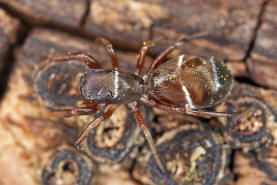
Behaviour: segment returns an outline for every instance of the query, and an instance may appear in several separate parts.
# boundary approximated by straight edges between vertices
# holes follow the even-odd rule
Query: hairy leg
[[[106,46],[107,50],[112,62],[113,68],[114,69],[116,69],[117,71],[118,67],[118,60],[113,48],[112,44],[106,39],[101,37],[100,37],[98,38],[97,39],[97,40],[104,44]]]
[[[154,143],[153,139],[149,130],[147,127],[146,122],[145,124],[143,116],[142,114],[137,107],[138,106],[134,103],[130,103],[132,104],[128,104],[129,106],[132,110],[137,123],[138,123],[144,134],[150,146],[150,148],[155,159],[160,169],[164,172],[165,170],[161,162],[159,157],[155,146]]]
[[[134,73],[137,75],[139,75],[139,74],[143,68],[145,62],[146,54],[149,48],[155,46],[155,42],[157,41],[152,40],[151,41],[143,42],[143,45],[140,50],[137,61],[136,68]]]
[[[166,58],[176,47],[181,45],[183,43],[187,43],[193,40],[206,37],[212,35],[213,35],[224,32],[224,31],[228,30],[228,31],[237,26],[237,25],[230,26],[226,25],[224,25],[214,30],[201,32],[197,33],[181,39],[174,43],[169,45],[164,51],[157,56],[148,69],[146,73],[143,78],[146,81],[155,68],[163,62],[164,62]]]
[[[87,53],[81,52],[77,53],[71,53],[59,55],[52,57],[51,56],[48,60],[51,62],[57,61],[62,62],[64,62],[75,59],[79,59],[83,62],[90,68],[94,69],[98,69],[102,67],[101,66],[98,62],[97,60]]]
[[[94,104],[92,105],[88,105],[84,107],[80,107],[69,109],[64,109],[53,112],[54,115],[60,117],[66,118],[74,116],[88,115],[92,113],[96,112],[102,109],[105,105],[106,104]]]
[[[233,113],[215,112],[202,111],[200,110],[195,110],[183,107],[179,107],[171,106],[164,104],[154,99],[143,97],[140,100],[144,103],[149,105],[152,106],[153,106],[162,110],[174,112],[183,113],[196,116],[205,117],[226,117],[233,116],[238,113]]]
[[[101,122],[110,117],[113,113],[118,107],[118,105],[109,105],[105,111],[104,112],[104,113],[99,116],[87,126],[87,127],[80,136],[77,140],[75,144],[75,146],[77,146],[89,135],[90,131],[97,127]]]

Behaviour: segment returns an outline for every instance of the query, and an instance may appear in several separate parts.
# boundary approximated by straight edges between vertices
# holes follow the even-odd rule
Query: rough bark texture
[[[179,39],[185,36],[191,35],[198,32],[209,31],[216,32],[221,26],[225,24],[231,27],[230,31],[226,30],[226,34],[215,34],[205,39],[198,40],[184,46],[183,51],[188,54],[205,55],[213,55],[222,59],[237,60],[242,60],[244,57],[250,43],[262,3],[261,0],[253,2],[253,1],[231,1],[218,0],[210,2],[200,1],[201,2],[185,0],[185,1],[179,0],[181,1],[163,1],[163,5],[169,15],[166,19],[160,21],[155,25],[153,27],[153,37],[156,37],[160,35],[164,35],[170,39]]]
[[[68,27],[69,28],[78,28],[81,22],[82,18],[85,13],[87,5],[86,0],[64,0],[60,1],[52,0],[47,1],[39,0],[34,1],[30,0],[1,0],[0,2],[13,11],[26,21],[29,21],[38,24],[49,24]]]
[[[159,2],[151,1],[147,0],[139,1],[130,0],[132,1],[117,0],[115,1],[103,0],[97,0],[91,2],[90,8],[90,12],[85,24],[84,29],[87,34],[93,36],[103,36],[109,39],[118,45],[123,48],[130,49],[137,49],[141,46],[142,42],[150,39],[151,26],[157,21],[164,18],[168,16],[165,8],[161,6]]]
[[[277,72],[277,57],[276,53],[277,47],[276,38],[277,20],[273,17],[277,16],[277,1],[271,1],[266,7],[264,14],[263,14],[261,26],[257,33],[257,37],[255,41],[255,44],[251,53],[250,57],[247,62],[248,71],[251,79],[257,83],[265,87],[277,89],[277,85],[276,81],[277,77],[276,70]]]
[[[1,88],[0,119],[0,185],[48,185],[91,184],[104,185],[108,184],[129,185],[164,184],[169,185],[184,184],[227,185],[268,184],[273,185],[277,184],[277,157],[276,153],[277,137],[277,101],[276,84],[277,58],[276,54],[277,1],[269,0],[246,1],[242,0],[225,0],[206,1],[184,0],[169,1],[165,0],[115,0],[59,0],[38,1],[26,0],[0,0],[0,80]],[[212,109],[221,112],[235,112],[234,116],[226,118],[210,118],[204,119],[168,112],[145,106],[140,107],[157,145],[159,154],[166,168],[166,172],[162,174],[157,167],[146,142],[128,108],[121,106],[113,115],[93,131],[79,149],[74,147],[74,143],[81,132],[96,114],[64,119],[60,110],[79,106],[82,99],[80,89],[80,78],[87,66],[79,59],[71,59],[66,62],[53,61],[53,56],[74,52],[86,52],[93,56],[105,69],[111,68],[111,62],[104,45],[94,39],[105,36],[114,45],[119,61],[119,68],[125,71],[134,71],[139,49],[145,41],[151,45],[155,40],[155,45],[149,51],[145,67],[149,66],[154,57],[172,43],[178,40],[202,32],[212,32],[208,36],[182,44],[173,51],[170,57],[174,57],[181,52],[185,54],[216,57],[227,62],[227,66],[235,77],[235,85],[231,94],[223,103]]]
[[[20,25],[19,20],[13,18],[7,14],[4,10],[0,8],[0,94],[2,94],[4,89],[3,88],[4,85],[7,80],[5,68],[9,67],[9,60],[8,62],[9,53],[11,50],[12,45],[16,42],[17,36],[17,32],[19,31]]]
[[[8,50],[10,45],[12,45],[16,40],[16,33],[18,30],[19,26],[19,22],[18,20],[13,18],[6,13],[3,9],[0,9],[0,49],[0,69],[4,70],[3,69],[4,57]]]
[[[88,176],[86,170],[80,171],[73,169],[73,175],[69,168],[67,172],[63,173],[61,178],[58,173],[54,179],[53,174],[58,168],[51,167],[51,161],[58,160],[59,156],[64,157],[70,155],[72,159],[71,165],[92,165],[85,162],[79,161],[79,157],[73,157],[80,155],[73,147],[74,142],[81,130],[77,127],[83,128],[84,124],[92,120],[92,116],[86,116],[79,119],[71,119],[63,120],[53,114],[48,108],[59,110],[66,107],[76,106],[76,102],[80,97],[78,77],[76,71],[82,72],[85,68],[79,60],[72,61],[67,68],[58,64],[54,65],[51,69],[58,71],[53,80],[47,84],[50,96],[43,96],[41,90],[37,85],[45,80],[49,82],[49,79],[37,78],[37,73],[44,69],[44,67],[49,61],[44,61],[48,58],[62,53],[84,51],[95,53],[95,57],[106,67],[110,66],[109,59],[103,46],[91,43],[79,38],[60,32],[47,29],[34,29],[29,35],[22,47],[17,50],[16,55],[16,63],[9,82],[9,87],[1,103],[1,110],[0,117],[3,134],[11,133],[11,142],[1,145],[1,151],[5,152],[1,161],[1,166],[5,166],[6,170],[0,171],[1,175],[6,176],[3,180],[3,184],[36,184],[41,181],[44,184],[50,183],[54,184],[58,182],[59,178],[66,179],[65,184],[77,181],[83,182],[90,182],[90,179],[78,179],[76,175]],[[137,55],[133,54],[128,54],[118,53],[119,58],[122,62],[121,67],[126,70],[134,65],[130,61],[135,61]],[[15,179],[13,176],[7,174],[22,173],[21,170],[25,172],[26,179],[22,180]],[[119,114],[115,114],[111,119],[107,121],[108,126],[114,122],[117,123],[121,118],[116,118]],[[9,165],[14,158],[18,160],[20,164],[16,163]],[[134,143],[135,139],[128,139],[128,142]],[[69,149],[73,152],[64,151],[64,147]],[[31,164],[34,164],[39,167],[31,168]],[[63,76],[65,71],[71,75]],[[98,139],[105,139],[104,132],[102,132],[103,137]],[[16,165],[20,165],[20,168],[15,168]],[[90,155],[89,150],[87,150],[87,155]],[[32,178],[35,173],[37,178]],[[119,115],[123,118],[123,112]],[[71,177],[67,180],[67,174]],[[64,98],[65,104],[61,103]],[[16,149],[19,152],[12,152]],[[125,132],[119,132],[120,135]],[[123,169],[122,173],[126,174]],[[74,82],[75,76],[77,80]],[[109,172],[104,171],[104,174]],[[111,128],[109,132],[112,133]]]

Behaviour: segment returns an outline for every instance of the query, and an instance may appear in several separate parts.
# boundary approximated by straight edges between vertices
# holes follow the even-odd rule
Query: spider
[[[138,107],[139,102],[164,110],[188,114],[198,116],[227,116],[232,115],[227,113],[202,111],[202,109],[209,108],[223,101],[232,89],[233,79],[224,63],[212,57],[208,58],[204,57],[181,54],[173,58],[168,60],[167,56],[178,46],[179,42],[171,44],[155,58],[145,74],[141,74],[144,64],[147,51],[152,46],[152,42],[144,43],[140,50],[137,61],[135,71],[132,73],[120,71],[118,65],[118,60],[111,43],[102,37],[100,40],[105,46],[112,62],[113,69],[101,69],[100,63],[92,56],[86,53],[71,53],[53,57],[50,61],[67,61],[73,59],[79,59],[87,65],[91,69],[85,70],[81,78],[81,84],[80,88],[84,99],[81,103],[86,106],[77,108],[63,110],[65,117],[87,115],[103,109],[103,112],[97,116],[95,120],[90,123],[76,141],[77,146],[87,137],[91,130],[98,126],[104,120],[110,117],[120,104],[126,104],[132,111],[136,121],[142,130],[149,144],[155,160],[160,169],[164,172],[164,168],[160,160],[150,132]],[[186,42],[209,34],[200,34],[191,37],[183,39],[179,41]]]

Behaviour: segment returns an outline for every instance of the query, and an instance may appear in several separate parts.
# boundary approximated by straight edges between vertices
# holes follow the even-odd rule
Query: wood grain
[[[43,0],[38,0],[34,1],[30,0],[1,0],[0,2],[4,4],[7,7],[14,12],[23,19],[28,22],[39,24],[48,24],[61,26],[69,28],[78,28],[81,23],[83,15],[85,14],[87,4],[85,0],[60,0],[62,1],[50,0],[45,1]]]
[[[249,77],[258,84],[266,87],[271,88],[277,89],[277,85],[276,81],[277,77],[277,57],[276,53],[277,47],[277,40],[276,35],[277,25],[277,21],[275,18],[277,15],[277,1],[270,1],[266,7],[264,15],[262,19],[261,27],[258,31],[256,41],[252,51],[251,56],[247,62],[247,65],[249,73]]]

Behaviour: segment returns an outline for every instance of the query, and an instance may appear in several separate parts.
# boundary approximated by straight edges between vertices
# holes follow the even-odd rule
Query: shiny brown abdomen
[[[228,70],[225,63],[217,60],[213,57],[209,58],[203,57],[182,55],[167,61],[156,68],[149,79],[148,84],[148,92],[150,97],[154,98],[163,103],[180,107],[185,107],[193,109],[198,109],[210,107],[221,102],[231,90],[233,82],[233,79]]]

